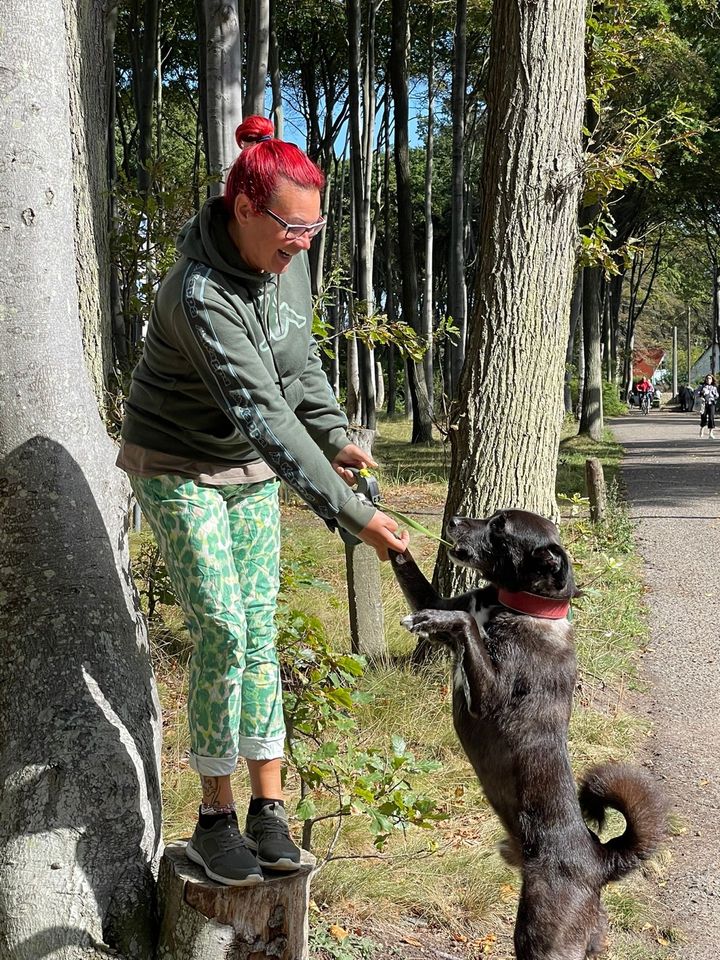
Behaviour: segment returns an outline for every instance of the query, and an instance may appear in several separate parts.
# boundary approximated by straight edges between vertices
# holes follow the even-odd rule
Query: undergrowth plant
[[[362,745],[357,733],[356,709],[372,701],[372,695],[357,688],[367,666],[363,657],[333,650],[320,620],[281,601],[278,612],[278,632],[276,641],[281,663],[289,766],[296,771],[302,788],[296,813],[303,824],[302,847],[311,849],[313,828],[318,822],[332,820],[336,823],[323,860],[330,860],[346,817],[362,815],[377,849],[382,850],[393,831],[413,826],[426,828],[444,817],[433,800],[413,787],[413,779],[440,769],[440,762],[417,759],[400,736],[392,736],[384,747]],[[284,568],[281,593],[297,586],[302,573],[296,565]]]

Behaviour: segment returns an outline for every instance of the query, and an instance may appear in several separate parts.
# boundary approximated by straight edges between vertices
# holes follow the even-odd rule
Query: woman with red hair
[[[213,198],[185,225],[178,239],[179,258],[158,289],[141,359],[133,374],[117,464],[129,474],[132,488],[161,550],[194,643],[188,693],[191,765],[201,777],[202,797],[199,819],[186,853],[217,881],[238,886],[263,881],[262,866],[294,871],[301,857],[289,834],[280,782],[285,733],[274,621],[279,580],[279,531],[278,478],[289,484],[321,518],[356,535],[386,559],[388,549],[404,550],[407,541],[391,518],[357,499],[349,488],[356,469],[377,464],[347,438],[347,423],[326,380],[311,332],[312,306],[307,249],[325,223],[319,213],[323,174],[297,146],[274,139],[272,123],[260,116],[248,117],[235,132],[241,151],[229,174],[224,197]],[[230,779],[241,756],[247,761],[252,793],[243,836],[239,829]]]

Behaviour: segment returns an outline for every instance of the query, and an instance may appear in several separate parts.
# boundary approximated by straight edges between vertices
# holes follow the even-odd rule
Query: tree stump
[[[605,513],[607,501],[605,479],[602,464],[598,458],[593,457],[586,460],[585,469],[587,491],[590,502],[590,514],[592,522],[599,522],[603,520]]]
[[[266,871],[264,883],[246,887],[223,886],[207,878],[202,868],[187,860],[184,840],[168,844],[161,861],[158,883],[160,930],[157,960],[308,960],[308,919],[309,889],[315,858],[303,850],[301,869],[294,873]]]

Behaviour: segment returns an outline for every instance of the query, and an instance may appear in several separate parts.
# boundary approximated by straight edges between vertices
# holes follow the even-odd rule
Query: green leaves
[[[335,819],[340,825],[346,817],[363,817],[376,848],[382,849],[394,831],[412,826],[427,827],[443,816],[433,802],[414,789],[413,782],[416,777],[440,769],[438,762],[418,760],[408,749],[406,741],[399,735],[392,735],[388,749],[365,748],[354,715],[357,707],[373,698],[357,688],[366,668],[364,658],[351,654],[338,654],[332,648],[321,624],[317,619],[284,604],[279,612],[277,641],[283,680],[289,761],[304,785],[303,796],[296,809],[297,817],[305,823],[305,838],[309,838],[314,824],[320,820]]]

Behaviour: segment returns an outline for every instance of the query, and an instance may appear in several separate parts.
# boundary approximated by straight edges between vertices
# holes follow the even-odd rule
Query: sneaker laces
[[[241,833],[237,822],[234,818],[228,817],[225,823],[220,830],[217,830],[217,835],[222,842],[225,850],[232,850],[247,847],[245,839]]]
[[[260,828],[267,834],[271,834],[284,837],[289,839],[289,829],[286,820],[273,811],[272,813],[264,814],[260,823]],[[269,809],[266,806],[265,810]]]

